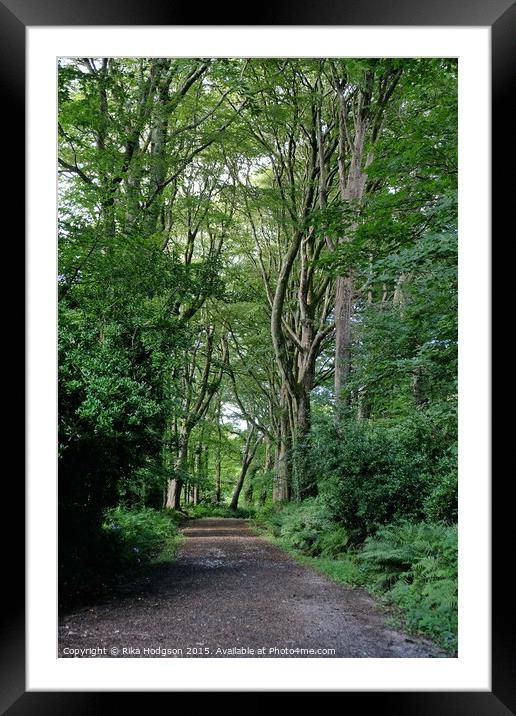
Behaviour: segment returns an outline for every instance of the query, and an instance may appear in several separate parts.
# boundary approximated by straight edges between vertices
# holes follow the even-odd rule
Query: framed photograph
[[[504,555],[505,505],[493,502],[490,468],[490,314],[491,212],[499,221],[510,204],[508,182],[490,189],[507,147],[491,161],[491,139],[511,137],[507,107],[512,77],[516,10],[509,1],[465,8],[458,3],[392,3],[264,9],[254,21],[205,16],[205,25],[190,24],[190,14],[132,1],[93,8],[74,2],[45,4],[1,0],[3,93],[10,98],[4,137],[18,136],[16,170],[23,172],[20,150],[26,146],[27,346],[26,615],[21,615],[23,574],[12,587],[2,642],[2,707],[9,713],[86,713],[104,708],[105,692],[342,691],[395,713],[509,714],[516,707],[502,589],[492,593],[491,555]],[[9,182],[7,206],[22,205],[21,180]],[[8,504],[22,504],[21,484],[13,480]]]

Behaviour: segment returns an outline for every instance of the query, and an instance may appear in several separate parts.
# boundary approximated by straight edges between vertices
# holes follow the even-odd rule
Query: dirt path
[[[193,657],[395,657],[441,657],[446,655],[425,640],[410,637],[387,626],[385,612],[363,589],[345,587],[298,563],[278,548],[253,534],[245,521],[233,519],[203,519],[190,522],[184,531],[185,538],[176,561],[157,568],[150,575],[120,589],[109,601],[71,613],[62,618],[59,629],[59,656],[139,657],[162,656]]]

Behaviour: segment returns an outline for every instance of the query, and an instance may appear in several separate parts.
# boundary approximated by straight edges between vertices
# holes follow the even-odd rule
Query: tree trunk
[[[216,503],[219,504],[221,500],[221,448],[222,434],[220,421],[221,419],[221,400],[219,396],[219,399],[217,409],[217,437],[216,460]]]
[[[170,63],[170,59],[158,58],[153,61],[158,69],[158,94],[155,108],[154,119],[151,129],[151,144],[150,191],[151,195],[159,191],[165,179],[167,162],[167,154],[166,150],[168,129],[168,113],[169,87],[170,81],[165,71]],[[162,203],[156,198],[147,209],[145,220],[145,233],[150,235],[156,232]]]
[[[313,385],[314,377],[315,360],[310,360],[305,356],[303,362],[300,382],[299,380],[296,401],[296,415],[295,420],[296,424],[297,438],[303,441],[309,432],[311,425],[311,393]],[[307,344],[305,349],[308,354],[312,347],[313,339]]]
[[[367,178],[366,171],[374,157],[371,149],[365,157],[367,135],[373,145],[378,138],[382,125],[386,106],[400,78],[401,70],[397,69],[388,72],[380,86],[379,95],[373,112],[372,105],[375,77],[373,72],[367,70],[363,77],[363,83],[359,91],[358,102],[352,102],[353,109],[350,113],[345,85],[336,77],[336,87],[339,98],[339,151],[338,164],[340,197],[342,202],[361,201],[366,188]],[[337,278],[336,285],[335,318],[336,337],[335,354],[335,396],[337,401],[341,400],[343,388],[350,372],[351,323],[353,303],[353,284],[350,272]],[[357,224],[353,224],[339,242],[348,241]],[[346,151],[349,151],[349,167],[346,173]],[[353,121],[348,121],[348,116],[351,112]],[[351,124],[355,128],[352,135]]]
[[[365,387],[360,387],[358,390],[357,402],[358,406],[357,413],[357,419],[360,421],[369,418],[370,413],[370,409],[367,391]]]
[[[200,493],[199,486],[199,482],[202,478],[203,474],[203,449],[202,442],[197,445],[195,451],[194,470],[195,482],[193,486],[193,491],[192,500],[194,505],[198,504]]]
[[[348,276],[339,276],[336,280],[335,315],[335,394],[337,401],[341,399],[343,389],[350,372],[351,346],[351,327],[352,305],[352,279]]]
[[[273,500],[279,502],[290,500],[291,477],[291,463],[292,433],[288,411],[288,406],[283,401],[283,409],[280,421],[280,437],[275,460],[275,472],[273,490]],[[284,394],[284,401],[286,397]]]
[[[405,302],[404,285],[407,281],[409,279],[409,275],[403,272],[402,272],[397,280],[392,300],[393,305],[398,306],[400,309],[403,316],[403,310],[405,306]]]
[[[275,495],[273,498],[276,502],[289,501],[290,493],[290,435],[283,435],[278,449],[277,460],[277,465],[275,479]]]
[[[258,466],[256,465],[251,468],[249,473],[248,486],[246,490],[245,496],[245,500],[246,504],[251,505],[253,500],[254,492],[254,480],[256,473],[258,470]]]
[[[235,487],[230,505],[230,510],[236,510],[238,507],[238,503],[240,495],[248,469],[254,457],[259,443],[259,438],[255,443],[255,444],[251,449],[251,443],[254,436],[254,429],[251,429],[248,434],[243,453],[242,464],[240,474],[237,483]]]
[[[100,173],[100,184],[102,191],[102,195],[101,204],[103,225],[106,242],[105,250],[109,252],[112,250],[112,241],[115,237],[116,233],[115,214],[115,197],[116,185],[113,185],[112,179],[107,171],[104,167]],[[99,121],[96,140],[97,149],[101,156],[106,153],[108,130],[110,122],[108,104],[107,85],[109,70],[109,58],[103,58],[101,68],[99,72]]]
[[[270,438],[266,438],[265,453],[263,467],[264,473],[268,474],[272,473],[274,466],[274,457]],[[267,497],[267,489],[263,488],[259,496],[258,503],[261,507],[265,504]]]
[[[186,425],[181,432],[179,442],[179,453],[176,462],[176,470],[183,474],[187,472],[188,462],[188,446],[190,435],[190,429]],[[180,510],[180,505],[181,490],[183,485],[181,477],[177,476],[170,480],[167,494],[166,507],[171,509]]]
[[[182,484],[183,484],[180,480],[174,479],[169,482],[167,494],[166,507],[170,509],[180,510],[180,499]]]
[[[217,446],[216,471],[216,503],[219,504],[221,500],[221,462],[220,439],[220,428],[219,430],[219,442]]]
[[[360,200],[362,198],[367,178],[362,169],[365,138],[368,124],[367,115],[363,110],[368,100],[362,89],[361,103],[362,111],[354,119],[355,133],[352,139],[349,135],[347,101],[342,91],[339,91],[340,104],[339,113],[339,152],[338,163],[340,196],[342,203]],[[334,381],[335,397],[337,401],[341,401],[343,389],[350,372],[351,344],[351,326],[353,291],[353,284],[351,273],[349,272],[336,278],[335,305],[335,364]],[[350,241],[350,235],[355,227],[354,223],[338,243]],[[351,154],[348,173],[346,173],[345,155],[347,147]]]

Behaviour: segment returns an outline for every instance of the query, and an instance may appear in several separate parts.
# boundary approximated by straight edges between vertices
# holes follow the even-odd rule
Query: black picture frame
[[[513,69],[516,65],[516,4],[510,0],[320,0],[316,3],[300,0],[295,4],[286,0],[261,5],[253,17],[244,17],[230,6],[222,7],[215,3],[200,12],[197,7],[153,0],[105,0],[101,5],[76,0],[0,0],[0,77],[3,106],[0,121],[6,125],[2,135],[16,151],[4,190],[4,201],[11,216],[16,216],[16,234],[20,233],[25,210],[23,191],[24,164],[23,160],[25,109],[25,31],[27,26],[128,25],[196,25],[201,13],[204,25],[242,25],[479,26],[491,26],[492,48],[492,134],[493,140],[492,173],[494,188],[492,194],[493,235],[501,236],[501,226],[511,226],[509,214],[514,203],[512,184],[501,178],[507,165],[514,167],[510,154],[514,154],[513,115],[507,111],[513,94]],[[358,695],[361,707],[401,715],[466,714],[470,716],[500,716],[516,712],[516,667],[514,659],[513,632],[509,626],[512,596],[503,581],[507,572],[507,545],[511,545],[512,503],[504,497],[503,483],[493,482],[492,545],[493,584],[492,607],[492,691],[414,692],[343,692],[341,704],[347,709]],[[21,534],[4,547],[5,573],[11,575],[4,585],[3,596],[6,603],[1,617],[0,650],[1,710],[11,716],[26,714],[86,714],[112,711],[115,696],[123,696],[121,692],[25,692],[24,576],[24,540]],[[9,475],[9,493],[3,505],[18,505],[20,513],[24,502],[24,480]],[[132,708],[149,694],[130,693]]]

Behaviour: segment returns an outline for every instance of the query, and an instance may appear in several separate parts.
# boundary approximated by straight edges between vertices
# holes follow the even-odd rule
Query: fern
[[[406,522],[380,529],[374,538],[368,538],[358,558],[367,582],[374,591],[383,592],[388,601],[402,608],[409,628],[426,633],[440,643],[443,647],[452,651],[457,651],[457,528],[453,526],[437,525],[423,523],[415,524]]]

